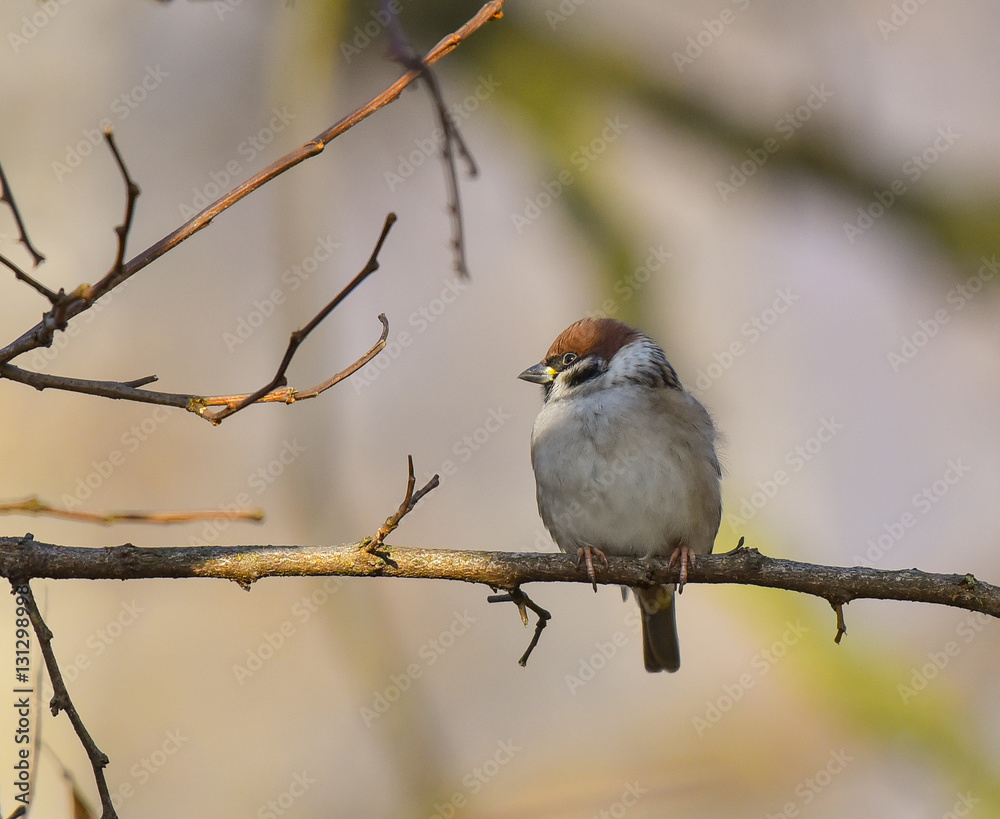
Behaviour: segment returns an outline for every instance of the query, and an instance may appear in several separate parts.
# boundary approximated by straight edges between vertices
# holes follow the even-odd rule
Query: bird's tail
[[[650,672],[666,671],[675,672],[680,668],[680,658],[674,599],[674,585],[662,585],[654,588],[635,588],[634,591],[639,604],[642,617],[643,647],[645,667]]]

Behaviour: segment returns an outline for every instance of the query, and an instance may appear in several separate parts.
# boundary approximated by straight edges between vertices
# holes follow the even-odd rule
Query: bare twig
[[[204,209],[170,234],[158,241],[125,264],[117,275],[106,277],[91,288],[87,298],[76,298],[64,311],[67,320],[88,309],[94,301],[211,223],[215,217],[272,179],[300,163],[322,152],[327,144],[397,98],[405,88],[420,76],[420,71],[410,70],[375,98],[301,146],[288,153]],[[422,58],[426,66],[435,63],[453,50],[464,40],[492,19],[501,17],[504,0],[492,0],[484,5],[475,16],[453,33],[445,37]],[[25,352],[49,344],[55,326],[50,312],[37,324],[0,350],[0,366]]]
[[[389,213],[386,218],[381,233],[365,266],[350,283],[303,328],[292,333],[284,356],[275,375],[270,382],[255,392],[248,395],[238,402],[227,406],[222,410],[212,413],[206,412],[200,413],[214,424],[220,423],[223,419],[260,400],[277,388],[286,386],[287,380],[284,375],[298,347],[313,330],[358,286],[370,275],[379,269],[378,256],[392,226],[397,218],[395,213]],[[338,381],[347,377],[348,373],[340,378],[331,379],[319,388],[311,395],[296,395],[292,401],[302,398],[313,397]],[[383,347],[388,330],[388,325],[383,313],[379,318],[383,322],[384,332],[380,343]],[[363,362],[350,371],[353,372],[367,362]],[[366,361],[378,352],[371,352]]]
[[[108,525],[125,522],[136,522],[158,524],[170,524],[196,521],[221,519],[254,522],[262,521],[264,517],[264,510],[253,508],[238,510],[203,510],[181,511],[139,512],[134,511],[122,512],[94,512],[76,511],[55,507],[32,496],[22,500],[4,503],[0,503],[0,514],[38,515],[83,522]]]
[[[158,376],[154,374],[126,382],[122,382],[125,387],[138,388],[150,383],[154,383],[158,381]]]
[[[122,223],[114,228],[117,238],[117,249],[115,259],[109,271],[102,280],[95,285],[81,285],[69,296],[61,296],[54,304],[51,316],[54,329],[64,330],[68,320],[71,307],[82,302],[86,303],[95,301],[106,292],[105,285],[121,276],[128,236],[134,218],[136,202],[141,190],[131,177],[117,145],[111,127],[106,127],[103,134],[126,185],[126,199],[125,212]]]
[[[0,164],[0,202],[6,203],[9,207],[15,220],[19,236],[19,240],[26,248],[33,259],[34,267],[46,259],[32,244],[29,239],[6,176]],[[43,294],[52,292],[39,289]],[[37,290],[41,286],[33,283]]]
[[[54,691],[50,706],[51,713],[56,717],[61,710],[66,713],[86,752],[91,763],[102,804],[102,819],[117,819],[117,814],[113,806],[110,793],[104,773],[104,769],[109,763],[108,757],[100,750],[91,736],[72,702],[65,684],[51,644],[53,635],[45,623],[34,599],[30,586],[26,581],[16,583],[12,581],[12,593],[19,595],[23,602],[34,631],[38,638],[41,651]]]
[[[835,644],[839,644],[846,633],[847,629],[844,618],[843,609],[845,603],[837,602],[832,604],[836,614],[836,621],[837,629],[834,640]]]
[[[0,263],[8,267],[14,274],[16,278],[26,283],[46,298],[53,304],[57,303],[61,296],[49,289],[25,272],[17,265],[0,253]]]
[[[111,127],[104,129],[104,136],[113,155],[126,186],[126,205],[124,217],[122,223],[114,229],[118,239],[118,247],[115,260],[105,279],[96,286],[96,290],[101,291],[103,281],[111,281],[122,272],[128,235],[134,217],[136,200],[140,194],[140,190],[130,175],[115,141]]]
[[[373,553],[380,549],[385,538],[398,527],[403,517],[411,511],[420,499],[439,485],[439,477],[436,473],[420,490],[414,492],[415,480],[412,455],[408,455],[408,478],[406,491],[402,502],[395,513],[386,519],[385,523],[380,527],[374,538],[362,544],[366,551]]]
[[[527,609],[531,609],[538,617],[533,635],[526,650],[518,661],[519,666],[525,667],[530,656],[537,644],[542,632],[551,618],[551,614],[532,601],[519,587],[516,587],[508,593],[497,595],[490,595],[487,599],[488,603],[503,602],[511,602],[515,603],[524,625],[528,625]]]
[[[452,226],[452,246],[455,256],[455,270],[463,277],[469,276],[458,180],[455,158],[455,150],[466,163],[468,172],[472,178],[478,175],[477,165],[453,118],[447,109],[436,76],[429,67],[426,61],[410,48],[401,25],[389,2],[382,2],[382,12],[389,21],[387,28],[391,52],[396,60],[412,71],[418,72],[428,86],[443,135],[442,154],[448,186],[448,208]]]
[[[0,364],[0,376],[41,390],[52,389],[83,393],[96,396],[185,409],[209,420],[214,425],[220,421],[206,409],[213,406],[235,406],[245,401],[249,394],[222,396],[201,396],[153,391],[136,388],[135,383],[148,383],[148,378],[130,382],[100,381],[59,376],[25,370],[10,364]],[[330,387],[348,377],[369,361],[384,348],[390,327],[384,313],[378,317],[383,326],[380,338],[367,352],[349,366],[320,385],[301,391],[286,387],[276,390],[257,399],[256,403],[266,403],[277,402],[289,404],[317,396]]]

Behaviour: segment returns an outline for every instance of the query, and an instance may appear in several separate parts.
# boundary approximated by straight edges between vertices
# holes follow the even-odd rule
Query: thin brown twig
[[[203,396],[162,392],[139,389],[134,386],[136,382],[101,381],[60,376],[26,370],[11,364],[0,364],[0,377],[30,386],[38,390],[51,389],[82,393],[95,396],[184,409],[205,418],[214,424],[212,414],[205,410],[213,406],[234,406],[246,400],[248,393],[225,396]],[[276,390],[258,399],[255,403],[267,403],[278,402],[288,404],[315,397],[360,369],[385,347],[389,329],[388,321],[383,313],[378,316],[383,328],[379,340],[363,355],[346,368],[323,383],[302,391],[287,387]]]
[[[524,625],[528,625],[527,609],[531,609],[536,615],[537,619],[533,635],[526,650],[518,661],[520,667],[525,667],[530,656],[539,641],[542,632],[553,615],[549,612],[535,603],[517,586],[507,593],[487,596],[488,603],[505,602],[513,602],[517,608]]]
[[[429,89],[443,135],[442,154],[448,188],[448,208],[452,226],[452,248],[455,255],[455,267],[460,276],[469,277],[459,185],[455,159],[455,149],[466,163],[469,175],[473,177],[478,176],[478,168],[470,150],[447,107],[436,76],[425,60],[410,47],[398,18],[394,13],[390,3],[382,2],[382,11],[389,21],[387,29],[391,51],[395,59],[412,71],[418,72]]]
[[[0,504],[0,514],[38,515],[82,522],[108,525],[125,522],[135,522],[157,524],[171,524],[205,520],[225,519],[238,521],[259,522],[264,518],[263,510],[255,508],[236,510],[205,510],[141,512],[137,511],[97,512],[76,511],[53,506],[34,495],[24,499]]]
[[[303,328],[292,333],[284,356],[275,375],[270,382],[255,392],[248,395],[240,401],[214,413],[200,413],[214,424],[218,424],[227,417],[258,401],[276,389],[287,384],[285,374],[297,349],[309,334],[355,289],[370,275],[379,269],[378,256],[391,228],[397,219],[395,213],[389,213],[373,250],[363,269]],[[329,381],[314,393],[315,396],[340,379]],[[383,313],[380,318],[383,322],[385,335],[389,329]],[[292,400],[312,396],[301,396],[297,394]],[[384,337],[380,343],[384,344]]]
[[[113,806],[110,792],[103,769],[109,764],[109,758],[99,748],[89,733],[71,699],[53,650],[51,645],[53,634],[44,621],[35,601],[28,580],[16,581],[8,576],[12,586],[12,593],[20,595],[35,633],[38,638],[41,652],[53,687],[53,696],[50,702],[51,713],[56,717],[61,710],[66,713],[86,752],[91,763],[102,805],[102,819],[117,819],[117,814]]]
[[[53,292],[21,269],[21,268],[1,253],[0,255],[0,263],[8,267],[14,274],[17,279],[23,281],[49,300],[52,305],[56,304],[62,296]]]
[[[408,455],[408,478],[406,491],[402,502],[394,514],[387,518],[385,522],[379,529],[373,538],[362,543],[362,547],[367,551],[373,553],[380,549],[385,538],[398,527],[401,521],[416,505],[419,500],[439,485],[439,477],[436,473],[420,490],[414,492],[415,480],[412,455]]]
[[[106,278],[93,287],[89,299],[77,298],[66,310],[66,319],[71,318],[89,308],[94,301],[211,223],[214,218],[272,179],[304,161],[322,152],[330,142],[400,96],[403,90],[420,76],[420,72],[411,69],[380,94],[309,141],[283,156],[208,206],[170,234],[162,238],[122,266],[119,275]],[[452,51],[468,37],[492,19],[502,17],[503,0],[490,0],[469,20],[453,33],[445,37],[422,58],[425,64],[432,65]],[[26,352],[49,343],[54,327],[51,314],[47,314],[40,322],[0,350],[0,366]]]
[[[109,271],[97,285],[81,285],[69,296],[63,296],[55,303],[51,312],[54,329],[65,329],[70,307],[80,301],[93,302],[105,292],[104,285],[120,276],[123,267],[128,235],[134,218],[136,202],[141,190],[132,178],[117,146],[111,127],[106,127],[103,134],[125,183],[126,191],[125,211],[122,223],[114,228],[117,239],[117,247],[115,259]]]
[[[40,264],[46,258],[31,243],[26,231],[21,215],[14,199],[13,194],[1,164],[0,165],[0,202],[6,203],[12,212],[18,231],[20,241],[25,247],[33,258],[34,266]],[[27,277],[27,281],[45,294],[51,293]]]
[[[124,262],[128,234],[131,228],[134,217],[136,201],[140,193],[140,189],[132,178],[116,143],[112,129],[108,127],[103,132],[106,141],[112,153],[126,186],[126,205],[124,217],[122,223],[114,229],[118,239],[118,247],[115,260],[104,280],[110,280],[121,273]],[[101,281],[95,288],[101,290]]]

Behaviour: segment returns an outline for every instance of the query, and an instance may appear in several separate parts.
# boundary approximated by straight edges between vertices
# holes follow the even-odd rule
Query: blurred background
[[[0,383],[0,499],[29,495],[86,510],[263,507],[264,524],[93,527],[47,519],[6,518],[4,531],[62,544],[341,544],[373,533],[402,498],[408,453],[421,480],[439,471],[443,481],[389,540],[398,546],[554,551],[536,513],[527,439],[541,396],[516,378],[573,319],[610,314],[649,331],[725,432],[724,518],[715,551],[729,551],[741,536],[765,554],[824,564],[907,567],[1000,580],[998,275],[1000,264],[998,5],[912,2],[515,2],[438,66],[439,80],[481,172],[461,183],[471,281],[455,276],[444,178],[427,89],[415,87],[309,160],[225,213],[18,365],[66,375],[129,381],[156,372],[163,390],[217,395],[254,389],[272,374],[289,338],[364,265],[387,211],[399,214],[376,273],[306,341],[288,373],[293,387],[310,387],[355,360],[379,337],[378,312],[390,319],[389,348],[354,377],[312,402],[249,409],[216,429],[186,413]],[[248,593],[224,581],[36,582],[71,694],[102,751],[120,816],[651,817],[936,817],[1000,815],[1000,633],[995,622],[956,609],[865,600],[846,607],[848,636],[836,646],[834,614],[823,600],[759,588],[690,586],[679,603],[683,669],[670,676],[644,672],[634,606],[611,588],[548,585],[526,588],[555,617],[525,669],[516,664],[530,637],[512,606],[486,604],[487,589],[439,581],[266,579]],[[376,7],[362,2],[6,0],[0,13],[0,157],[34,243],[48,256],[37,276],[55,290],[97,280],[112,263],[124,186],[98,131],[109,122],[142,193],[129,243],[130,258],[232,187],[379,93],[398,76]],[[33,817],[71,817],[73,784],[96,806],[91,770],[66,718],[47,715],[47,682]],[[473,16],[477,2],[394,2],[414,47],[424,51]],[[9,274],[0,284],[0,334],[6,343],[34,324],[47,304]],[[0,252],[28,264],[8,210],[1,210]],[[13,680],[13,602],[0,604],[5,664]],[[4,770],[14,763],[14,713],[0,712]],[[11,775],[0,779],[2,813],[15,807]]]

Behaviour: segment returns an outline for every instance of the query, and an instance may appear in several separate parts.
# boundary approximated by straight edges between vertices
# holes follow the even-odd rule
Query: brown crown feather
[[[619,321],[609,318],[586,318],[573,323],[554,340],[546,355],[546,360],[572,351],[581,357],[590,354],[596,354],[606,361],[610,361],[618,350],[641,336],[640,332]]]

